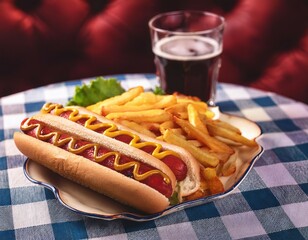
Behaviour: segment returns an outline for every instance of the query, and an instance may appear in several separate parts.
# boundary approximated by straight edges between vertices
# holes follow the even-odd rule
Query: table
[[[134,222],[126,220],[107,221],[89,218],[77,214],[64,207],[56,200],[51,191],[30,182],[25,178],[22,167],[25,159],[16,148],[12,139],[13,133],[17,130],[22,119],[33,114],[39,110],[43,103],[52,101],[65,104],[68,98],[73,94],[75,85],[90,81],[86,79],[50,85],[1,98],[0,114],[0,239],[178,239],[240,239],[244,238],[255,239],[308,239],[308,106],[302,103],[291,100],[278,95],[245,87],[228,84],[219,84],[217,101],[221,111],[248,118],[258,123],[263,132],[263,137],[258,141],[266,149],[243,182],[231,195],[207,204],[183,210],[156,220],[145,222]],[[115,75],[121,82],[123,87],[128,88],[138,85],[142,85],[147,89],[151,89],[158,84],[153,74]]]

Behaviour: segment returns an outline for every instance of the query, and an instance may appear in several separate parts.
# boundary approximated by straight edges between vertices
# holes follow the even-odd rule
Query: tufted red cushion
[[[212,11],[224,15],[227,21],[224,39],[223,63],[220,76],[220,81],[241,84],[275,92],[308,103],[308,32],[307,28],[308,4],[306,0],[260,0],[189,0],[170,1],[154,0],[111,0],[107,1],[85,0],[0,0],[0,77],[1,85],[0,96],[55,82],[109,74],[154,72],[154,66],[147,23],[150,18],[160,12],[182,9],[198,9]]]

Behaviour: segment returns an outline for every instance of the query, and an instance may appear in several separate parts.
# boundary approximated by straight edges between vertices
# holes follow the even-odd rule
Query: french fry
[[[217,169],[213,168],[208,167],[203,169],[202,168],[201,172],[205,180],[211,180],[216,177],[217,177],[216,170]]]
[[[222,166],[221,171],[221,175],[224,176],[230,176],[234,173],[236,172],[236,163],[237,155],[230,157],[227,162],[225,162]]]
[[[216,173],[216,169],[214,168],[208,168],[210,167],[203,169],[201,173],[203,174],[203,176],[207,183],[210,193],[211,194],[216,194],[220,193],[224,191],[224,187],[222,183],[218,177]]]
[[[216,173],[218,177],[221,177],[222,175],[222,170],[224,163],[220,162],[217,166],[216,169]]]
[[[202,177],[200,179],[200,189],[203,191],[209,190],[207,189],[209,188],[207,183],[205,179]]]
[[[138,112],[146,110],[158,109],[162,109],[172,105],[176,103],[176,99],[173,95],[169,95],[161,98],[161,100],[151,104],[137,105],[110,105],[102,106],[102,110],[103,115],[106,115],[110,113],[119,112],[126,112],[124,111],[131,112]]]
[[[241,134],[241,131],[236,127],[226,122],[220,120],[216,120],[214,121],[210,119],[206,119],[202,117],[201,118],[202,122],[207,125],[217,126],[218,127],[225,128],[238,134]]]
[[[215,195],[213,194],[218,194],[224,192],[224,187],[222,183],[218,177],[216,175],[216,177],[209,181],[208,183],[210,194]]]
[[[169,130],[171,131],[180,137],[184,139],[186,139],[186,135],[185,137],[183,130],[180,128],[174,128]]]
[[[199,112],[200,118],[211,119],[213,119],[215,115],[215,113],[209,110],[205,111],[201,111]]]
[[[169,128],[164,132],[163,137],[164,141],[168,142],[169,143],[174,144],[183,148],[190,152],[203,166],[208,167],[208,166],[215,167],[218,165],[219,161],[217,157],[210,154],[201,150],[195,146],[191,144],[186,140],[172,132]]]
[[[127,106],[138,106],[146,104],[152,104],[160,100],[163,96],[159,95],[156,95],[152,92],[143,92],[136,97],[130,101],[124,104]]]
[[[189,123],[188,121],[184,120],[174,117],[176,123],[190,136],[191,136],[201,142],[207,146],[212,150],[216,152],[224,152],[229,154],[233,154],[234,150],[226,144],[222,142],[215,138],[201,132],[196,128]]]
[[[231,176],[234,172],[235,174],[236,168],[235,162],[230,162],[232,163],[225,163],[223,166],[221,172],[223,177],[224,176]]]
[[[174,122],[172,120],[168,120],[168,121],[161,123],[159,129],[162,135],[167,129],[169,129],[174,128]]]
[[[201,142],[201,146],[198,146],[200,150],[204,151],[212,155],[213,155],[219,159],[220,163],[224,163],[227,162],[232,154],[224,152],[215,152],[211,150],[206,146],[204,146]],[[188,140],[191,141],[193,140]],[[194,140],[197,141],[199,140]]]
[[[190,96],[182,95],[177,94],[179,93],[175,93],[172,95],[176,96],[179,103],[184,103],[182,102],[191,103],[199,103],[206,104],[206,103],[201,101],[199,98]]]
[[[187,120],[188,118],[188,113],[186,112],[180,112],[173,114],[173,115],[181,119]]]
[[[156,138],[156,135],[152,132],[143,126],[134,122],[125,120],[121,120],[119,119],[115,121],[118,122],[123,125],[135,131],[151,137]]]
[[[209,134],[209,133],[206,126],[201,120],[198,112],[196,108],[193,104],[188,104],[187,109],[188,116],[188,120],[192,125],[205,134]]]
[[[231,130],[226,128],[220,127],[214,124],[207,124],[208,128],[209,131],[211,135],[218,136],[234,141],[250,147],[254,147],[257,146],[257,143],[253,140],[248,139],[241,135]]]
[[[182,119],[188,119],[187,107],[189,103],[190,102],[181,102],[183,103],[178,103],[174,105],[167,108],[165,108],[165,110],[173,115],[174,115]]]
[[[204,119],[210,119],[214,118],[215,114],[215,113],[209,110],[207,104],[204,103],[204,106],[203,104],[200,104],[204,102],[193,102],[195,103],[191,103],[198,112],[200,116],[201,119],[202,116],[206,118]]]
[[[185,112],[187,111],[187,107],[189,103],[183,102],[185,103],[177,103],[173,105],[166,108],[165,110],[173,114],[180,112]]]
[[[197,110],[200,115],[208,119],[212,119],[215,115],[214,112],[213,112],[208,109],[208,105],[206,103],[199,100],[195,100],[190,98],[178,98],[178,104],[186,105],[191,104],[193,105],[196,110]]]
[[[189,104],[192,104],[197,111],[200,112],[208,111],[208,107],[206,103],[201,101],[193,101]]]
[[[156,95],[151,92],[144,92],[143,87],[136,87],[131,89],[122,95],[111,98],[88,107],[88,109],[104,116],[145,135],[176,145],[185,149],[200,163],[201,169],[201,180],[200,189],[190,196],[185,197],[185,200],[191,200],[214,194],[220,193],[224,191],[224,187],[219,177],[229,177],[237,172],[236,158],[237,160],[236,147],[244,145],[250,147],[256,147],[256,141],[245,138],[241,133],[240,129],[224,121],[219,120],[214,111],[212,112],[206,103],[195,97],[182,95],[178,93],[170,95]]]
[[[143,122],[139,124],[141,125],[141,126],[145,128],[149,131],[153,133],[155,136],[156,137],[160,135],[161,135],[160,128],[160,123],[154,122]]]
[[[157,140],[164,141],[163,139],[163,135],[158,136],[156,138]]]
[[[124,103],[128,102],[133,99],[144,91],[143,87],[139,86],[139,87],[132,88],[120,95],[110,98],[107,99],[103,101],[101,101],[93,105],[88,106],[87,109],[94,112],[98,114],[102,114],[102,107],[108,106],[121,105],[126,104]]]
[[[219,159],[221,163],[223,163],[227,162],[232,154],[225,152],[215,152],[212,154],[216,154],[214,155]]]
[[[201,144],[198,140],[192,139],[194,140],[187,140],[189,143],[199,148],[201,148],[203,146],[202,143]]]
[[[205,196],[204,190],[203,192],[201,189],[194,192],[194,193],[190,195],[185,197],[185,200],[188,201],[189,201],[201,198]]]
[[[172,116],[167,112],[161,109],[151,109],[153,110],[148,110],[136,112],[121,112],[111,113],[106,116],[107,119],[122,119],[132,121],[139,123],[146,122],[157,122],[161,123],[172,119]]]

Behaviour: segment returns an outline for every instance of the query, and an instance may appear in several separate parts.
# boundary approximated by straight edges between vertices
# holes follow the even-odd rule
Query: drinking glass
[[[156,73],[159,79],[161,86],[166,93],[170,93],[177,92],[192,96],[196,96],[208,103],[209,106],[215,106],[216,88],[221,61],[220,57],[223,49],[223,33],[225,21],[223,17],[210,12],[198,11],[188,11],[179,11],[163,13],[153,17],[149,22],[150,33],[151,35],[152,49],[155,56]]]

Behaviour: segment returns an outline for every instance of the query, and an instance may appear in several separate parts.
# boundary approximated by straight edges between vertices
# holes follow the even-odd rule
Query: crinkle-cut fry
[[[188,104],[187,109],[188,117],[188,121],[195,127],[205,134],[209,134],[209,133],[205,124],[201,121],[198,110],[196,108],[194,105],[195,104]]]
[[[217,157],[210,154],[206,152],[201,150],[190,143],[186,140],[172,132],[169,128],[164,132],[163,137],[164,141],[169,143],[174,144],[185,149],[190,152],[195,159],[200,162],[203,166],[208,167],[208,166],[215,167],[218,165],[219,161]]]
[[[137,105],[112,105],[102,106],[102,111],[103,115],[106,115],[110,113],[117,112],[123,112],[127,111],[128,112],[138,112],[146,110],[157,109],[162,109],[170,106],[176,103],[176,98],[172,95],[168,95],[163,97],[158,101],[156,102],[151,104]]]
[[[87,109],[94,112],[98,114],[102,114],[102,108],[106,106],[109,106],[122,105],[130,101],[136,97],[143,92],[144,92],[144,88],[142,86],[138,86],[130,89],[122,94],[114,97],[109,98],[103,101],[101,101],[95,104],[88,106]]]
[[[139,123],[146,122],[156,122],[161,123],[172,119],[172,115],[169,113],[161,109],[150,109],[152,110],[147,110],[136,112],[121,112],[111,113],[107,115],[106,116],[107,119],[122,119],[132,121]]]
[[[212,150],[215,152],[223,152],[228,153],[233,155],[234,151],[231,147],[215,138],[209,135],[205,134],[201,132],[187,121],[174,117],[176,123],[190,136],[196,139],[201,142],[207,146]]]
[[[229,129],[218,126],[214,124],[207,124],[208,128],[209,131],[211,135],[222,137],[228,139],[242,144],[251,147],[253,147],[257,146],[257,143],[253,140],[248,139],[245,137]]]
[[[143,126],[131,121],[123,120],[119,119],[115,119],[116,122],[118,122],[124,126],[125,126],[137,132],[141,133],[150,137],[156,138],[156,135],[152,132]]]

